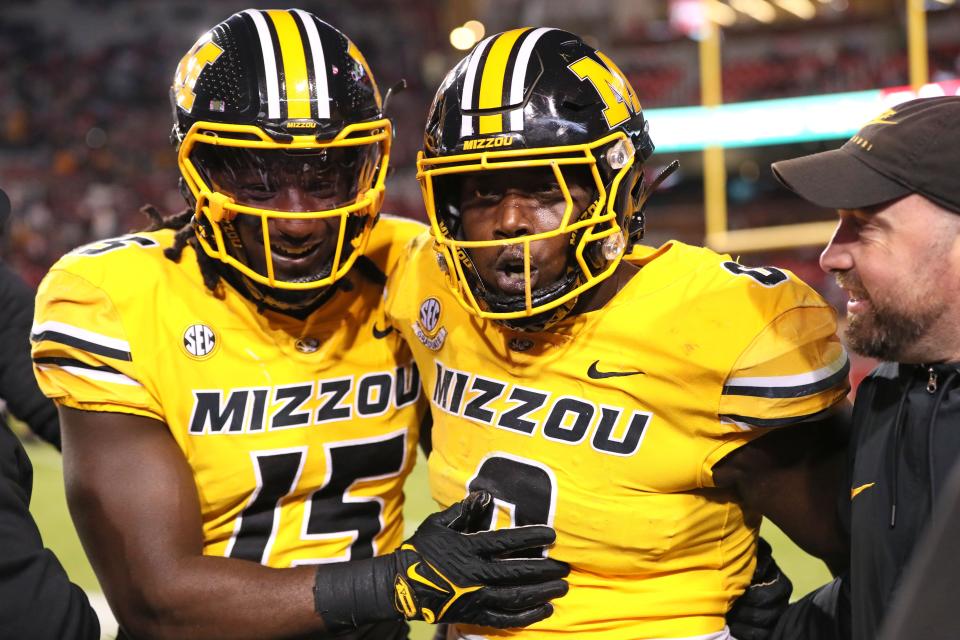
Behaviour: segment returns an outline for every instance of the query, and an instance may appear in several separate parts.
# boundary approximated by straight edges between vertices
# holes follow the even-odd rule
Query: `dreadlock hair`
[[[139,210],[151,220],[149,226],[142,230],[148,232],[169,229],[176,230],[173,246],[164,249],[164,256],[173,261],[179,263],[184,249],[188,244],[193,248],[198,261],[205,286],[217,298],[222,300],[225,296],[223,277],[219,270],[217,261],[211,258],[199,247],[193,227],[194,210],[187,208],[178,213],[165,216],[152,204],[146,204]],[[354,263],[358,273],[369,281],[382,287],[386,284],[387,279],[386,275],[373,260],[364,255],[359,255]],[[305,310],[305,314],[310,313],[325,302],[338,290],[349,291],[353,286],[349,278],[341,278],[327,288],[327,292]],[[268,308],[265,300],[255,300],[259,314]]]
[[[194,210],[187,208],[178,213],[165,216],[152,204],[146,204],[139,210],[150,219],[150,224],[144,231],[148,232],[169,229],[176,229],[173,246],[164,249],[164,256],[174,262],[180,262],[184,248],[189,244],[193,248],[198,261],[205,286],[215,297],[222,299],[225,295],[221,282],[221,275],[214,260],[207,255],[198,245],[193,227]]]

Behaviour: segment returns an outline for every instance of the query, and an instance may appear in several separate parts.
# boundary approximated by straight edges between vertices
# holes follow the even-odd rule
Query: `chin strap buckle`
[[[206,215],[213,223],[226,222],[232,222],[237,215],[236,211],[227,207],[228,204],[234,204],[233,199],[220,192],[208,192],[206,193],[201,193],[198,199],[197,209],[198,213],[206,209]]]

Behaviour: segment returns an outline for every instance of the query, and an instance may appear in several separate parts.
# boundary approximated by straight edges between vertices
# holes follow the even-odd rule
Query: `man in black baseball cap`
[[[838,209],[840,223],[820,259],[821,268],[836,275],[838,285],[848,293],[844,336],[849,349],[883,361],[856,390],[848,481],[841,489],[841,521],[848,523],[852,549],[849,573],[792,606],[778,628],[778,639],[847,637],[847,627],[855,640],[876,639],[906,564],[931,518],[931,509],[960,453],[960,278],[960,97],[939,97],[907,101],[875,117],[839,149],[773,164],[774,175],[786,186],[813,204]],[[960,618],[945,609],[934,626],[942,632],[936,638],[960,638]],[[822,631],[827,618],[836,634]]]
[[[912,100],[885,111],[870,121],[839,149],[774,163],[773,172],[780,182],[805,199],[820,206],[837,209],[856,209],[884,203],[916,192],[950,211],[960,212],[960,191],[957,176],[960,156],[960,97],[948,96]]]

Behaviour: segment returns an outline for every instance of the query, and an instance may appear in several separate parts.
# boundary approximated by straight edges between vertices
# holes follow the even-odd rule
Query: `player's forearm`
[[[714,479],[718,487],[735,489],[741,503],[752,511],[760,513],[775,523],[797,544],[807,552],[823,559],[835,570],[844,566],[849,552],[849,538],[842,526],[836,508],[845,458],[844,442],[835,436],[837,420],[842,421],[842,415],[838,413],[817,424],[805,424],[783,429],[764,436],[734,451],[713,467]]]
[[[769,483],[765,496],[753,501],[756,507],[787,534],[796,544],[809,553],[825,561],[834,574],[845,569],[849,564],[849,536],[842,525],[835,508],[838,479],[843,462],[843,458],[840,452],[822,452],[790,472],[783,473],[780,481]],[[788,491],[789,501],[777,495],[778,491]]]
[[[309,566],[286,569],[273,569],[242,560],[201,556],[181,560],[149,577],[132,572],[130,578],[135,584],[104,584],[122,627],[136,638],[179,639],[258,639],[283,638],[324,631],[324,620],[315,612],[313,593],[315,568]]]

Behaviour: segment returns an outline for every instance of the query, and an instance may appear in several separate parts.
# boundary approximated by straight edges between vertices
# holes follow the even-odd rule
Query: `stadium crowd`
[[[133,11],[116,2],[59,2],[46,0],[35,12],[60,15],[58,20],[34,21],[25,2],[10,2],[0,20],[0,114],[0,177],[11,197],[15,214],[8,237],[7,260],[33,286],[58,256],[84,242],[141,228],[145,219],[137,210],[146,202],[173,213],[181,208],[182,198],[172,185],[177,171],[164,124],[170,117],[164,88],[177,61],[171,52],[181,51],[212,16],[222,14],[227,2],[213,2],[204,8],[176,1]],[[907,81],[905,56],[890,35],[899,26],[865,18],[855,25],[820,23],[816,32],[796,25],[779,30],[770,47],[770,33],[757,29],[731,33],[724,59],[723,83],[726,102],[901,85]],[[383,91],[403,77],[408,87],[393,97],[389,110],[396,123],[397,137],[385,210],[424,219],[413,166],[424,114],[441,73],[455,57],[440,26],[447,17],[433,4],[405,0],[384,6],[365,0],[336,7],[336,17],[356,38],[378,72]],[[640,88],[645,108],[696,104],[699,96],[695,43],[675,32],[665,35],[650,25],[610,25],[613,50],[633,85]],[[959,48],[946,37],[940,45],[933,36],[948,32],[960,17],[957,12],[947,12],[931,27],[933,77],[954,76]],[[668,215],[662,210],[665,228],[687,241],[697,241],[699,215]],[[761,191],[737,206],[753,211],[751,225],[764,218],[772,222],[778,209],[768,203],[770,193]],[[809,251],[785,257],[808,274],[819,291],[821,279]],[[692,174],[674,190],[688,192],[699,202],[699,176]],[[74,25],[95,22],[114,24],[116,28],[75,32]],[[376,5],[377,23],[390,22],[392,30],[380,30],[364,18]],[[490,15],[489,19],[509,25],[503,15]]]

